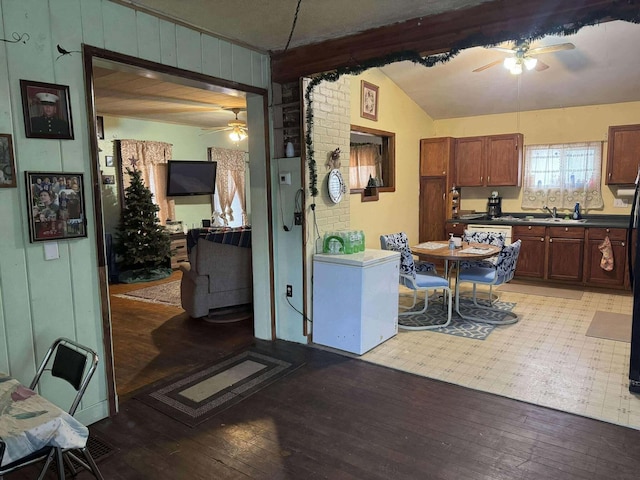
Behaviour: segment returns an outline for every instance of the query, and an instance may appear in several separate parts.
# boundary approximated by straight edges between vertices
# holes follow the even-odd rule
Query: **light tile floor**
[[[632,314],[633,297],[628,294],[598,293],[585,291],[581,300],[545,297],[509,292],[500,292],[501,301],[517,303],[514,309],[520,319],[517,324],[496,327],[486,340],[476,340],[428,331],[400,331],[397,335],[360,357],[363,360],[439,380],[613,423],[640,429],[640,396],[630,394],[628,390],[630,343],[590,337],[585,335],[594,314],[597,310]]]

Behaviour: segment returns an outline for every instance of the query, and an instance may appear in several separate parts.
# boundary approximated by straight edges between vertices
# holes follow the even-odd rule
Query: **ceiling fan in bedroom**
[[[575,48],[575,45],[571,43],[564,43],[538,47],[534,48],[530,48],[530,41],[518,41],[513,48],[497,47],[491,47],[492,49],[510,54],[511,55],[503,60],[497,60],[475,69],[473,72],[480,72],[501,63],[514,75],[519,75],[525,70],[531,70],[542,71],[548,69],[549,65],[536,58],[539,55],[565,50],[571,50]]]
[[[235,108],[226,108],[231,111],[235,114],[235,120],[229,121],[226,127],[215,127],[208,130],[215,132],[226,131],[230,131],[229,136],[230,139],[235,142],[238,142],[247,138],[248,136],[248,130],[246,122],[238,119],[238,114],[245,109],[233,107]]]

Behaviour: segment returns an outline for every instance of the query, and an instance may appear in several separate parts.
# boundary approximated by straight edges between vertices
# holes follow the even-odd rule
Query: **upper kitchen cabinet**
[[[455,158],[456,186],[520,186],[521,178],[523,143],[523,134],[505,134],[479,137],[469,137],[456,139],[455,150]]]
[[[455,144],[455,139],[451,137],[443,137],[439,138],[420,139],[420,177],[431,176],[435,177],[440,176],[446,176],[450,171],[452,163]]]
[[[608,144],[607,167],[606,184],[610,185],[623,184],[634,184],[640,165],[640,125],[626,125],[624,126],[610,126],[608,133]]]

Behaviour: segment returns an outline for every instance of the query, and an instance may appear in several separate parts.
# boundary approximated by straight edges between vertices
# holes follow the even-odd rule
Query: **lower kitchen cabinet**
[[[554,280],[559,280],[577,282],[582,282],[584,247],[584,237],[585,229],[581,227],[548,227],[548,268],[546,278]]]
[[[626,229],[617,228],[589,228],[586,232],[585,281],[589,285],[617,288],[622,288],[625,286],[626,258],[626,253],[627,249],[626,245]],[[607,236],[610,239],[613,256],[613,269],[610,271],[603,270],[600,265],[601,260],[603,255],[599,247]]]
[[[546,233],[546,227],[542,226],[537,226],[530,225],[526,226],[514,226],[512,230],[512,241],[521,240],[521,248],[517,262],[515,275],[518,277],[537,278],[542,279],[545,273]]]

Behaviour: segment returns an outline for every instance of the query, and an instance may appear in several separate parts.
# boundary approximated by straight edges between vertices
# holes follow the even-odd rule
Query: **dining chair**
[[[478,231],[473,232],[465,229],[462,238],[462,242],[473,243],[487,244],[499,247],[501,249],[505,246],[506,240],[505,236],[501,233]],[[490,268],[495,267],[500,255],[495,255],[495,256],[482,260],[473,261],[463,260],[459,262],[459,269],[466,269],[476,267],[483,267]],[[499,299],[497,295],[490,291],[489,300],[492,304]]]
[[[521,246],[521,240],[518,240],[510,245],[505,245],[497,256],[497,260],[495,265],[488,261],[486,265],[478,265],[465,268],[460,268],[457,281],[457,295],[459,295],[459,285],[466,282],[473,284],[472,299],[475,306],[479,308],[486,308],[490,309],[494,302],[490,301],[488,306],[482,305],[477,303],[476,289],[478,284],[489,285],[489,298],[492,299],[492,290],[493,286],[501,285],[510,281],[514,275]],[[513,312],[500,310],[505,315],[505,319],[493,321],[482,319],[480,320],[487,323],[500,324],[506,324],[515,323],[518,319],[517,315]],[[473,320],[471,317],[464,317],[468,319]]]
[[[36,373],[29,387],[32,391],[37,388],[42,377],[47,372],[53,377],[62,379],[72,386],[76,393],[68,410],[69,414],[73,416],[98,365],[98,356],[93,350],[67,338],[57,338],[49,348]],[[45,460],[45,463],[37,480],[43,479],[52,460],[56,457],[58,479],[65,479],[64,466],[65,462],[74,477],[78,472],[73,462],[90,472],[96,479],[105,480],[86,446],[82,448],[65,450],[52,446],[48,446],[41,449],[0,468],[0,480],[3,479],[3,475],[26,466]],[[0,452],[4,453],[4,444],[0,444]],[[75,453],[81,453],[82,459]]]
[[[416,327],[399,325],[399,328],[410,330],[419,330],[432,329],[447,326],[451,322],[452,312],[452,293],[447,279],[438,276],[434,265],[427,262],[421,262],[419,271],[408,243],[408,238],[404,232],[380,236],[381,249],[395,251],[401,253],[399,283],[413,291],[413,303],[409,307],[401,306],[407,311],[399,312],[400,316],[426,313],[428,305],[430,291],[443,290],[447,300],[448,312],[446,322],[440,324]],[[424,307],[420,310],[412,310],[417,302],[417,294],[420,290],[425,292]]]

